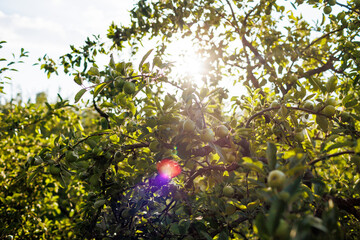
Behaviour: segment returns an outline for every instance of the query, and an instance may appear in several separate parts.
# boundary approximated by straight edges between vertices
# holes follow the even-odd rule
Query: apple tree
[[[360,4],[357,0],[344,3],[334,1],[298,0],[290,3],[281,1],[232,1],[228,0],[178,1],[173,0],[151,1],[139,0],[131,11],[131,24],[127,26],[112,24],[108,30],[108,41],[102,42],[100,37],[89,38],[82,47],[71,46],[71,51],[55,61],[50,58],[43,59],[41,67],[49,75],[62,69],[68,74],[72,74],[79,88],[74,101],[80,103],[79,110],[63,112],[70,120],[52,131],[50,136],[41,136],[41,140],[50,145],[46,151],[33,147],[34,156],[47,156],[40,169],[47,169],[59,190],[67,193],[62,198],[67,210],[77,212],[73,217],[62,216],[61,220],[72,225],[68,228],[77,238],[98,239],[356,239],[360,234],[360,184],[359,177],[360,151],[359,112],[360,48],[359,31],[360,27],[359,8]],[[202,85],[184,71],[173,75],[177,65],[172,63],[170,45],[180,39],[189,39],[205,64],[206,70],[201,73]],[[303,7],[311,9],[320,16],[319,21],[306,21],[298,10]],[[143,45],[147,40],[152,43],[151,49],[144,49]],[[108,58],[107,64],[100,64],[99,56]],[[82,122],[85,127],[76,127],[75,122]],[[56,117],[52,115],[48,121],[55,121]],[[122,57],[131,52],[128,60]],[[59,196],[59,192],[53,191],[52,195]]]

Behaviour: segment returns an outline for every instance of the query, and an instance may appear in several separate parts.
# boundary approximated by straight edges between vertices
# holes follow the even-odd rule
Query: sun
[[[196,52],[200,49],[196,49],[193,45],[190,40],[182,39],[173,42],[168,49],[171,54],[170,59],[172,65],[171,70],[171,74],[175,78],[185,78],[194,83],[197,87],[201,87],[205,84],[203,80],[205,73],[206,69],[205,65],[206,59]]]

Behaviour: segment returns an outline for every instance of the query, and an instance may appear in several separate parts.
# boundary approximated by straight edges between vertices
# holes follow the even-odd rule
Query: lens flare
[[[169,159],[164,159],[157,163],[157,169],[159,174],[163,177],[170,179],[175,177],[181,173],[181,169],[179,165],[176,161]]]

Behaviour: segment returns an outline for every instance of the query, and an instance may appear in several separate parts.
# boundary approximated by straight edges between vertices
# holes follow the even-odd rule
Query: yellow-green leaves
[[[329,122],[327,118],[325,116],[317,115],[316,118],[316,122],[319,126],[324,132],[327,132],[329,127]]]
[[[95,98],[106,86],[108,83],[104,82],[99,84],[94,88],[94,90],[93,97]]]
[[[94,76],[100,76],[100,72],[98,68],[96,67],[91,67],[87,73],[89,74],[87,75]]]

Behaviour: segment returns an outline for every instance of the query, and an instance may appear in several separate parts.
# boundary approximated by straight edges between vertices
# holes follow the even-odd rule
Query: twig
[[[324,160],[325,160],[331,157],[334,157],[347,154],[355,154],[355,152],[350,150],[349,151],[345,151],[332,154],[321,157],[317,159],[311,161],[306,164],[311,165],[313,165],[318,162]]]

